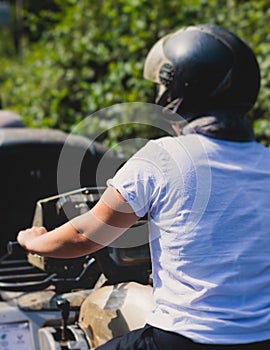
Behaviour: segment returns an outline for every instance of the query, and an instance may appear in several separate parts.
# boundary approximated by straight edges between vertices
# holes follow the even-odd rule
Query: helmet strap
[[[177,112],[181,105],[183,101],[183,98],[178,97],[164,106],[162,110],[164,119],[171,123],[176,123],[181,122],[182,118]]]

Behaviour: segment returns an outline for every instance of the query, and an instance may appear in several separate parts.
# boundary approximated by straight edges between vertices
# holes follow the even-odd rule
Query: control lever
[[[67,324],[69,316],[70,308],[70,304],[68,300],[66,299],[61,299],[56,301],[56,304],[59,310],[61,310],[62,321],[61,334],[61,341],[66,341],[68,340],[67,331]]]

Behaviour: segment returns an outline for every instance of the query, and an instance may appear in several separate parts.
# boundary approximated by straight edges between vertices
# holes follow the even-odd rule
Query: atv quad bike
[[[2,186],[6,199],[1,202],[3,215],[1,245],[3,253],[0,262],[0,348],[4,350],[42,350],[93,349],[114,337],[143,326],[145,322],[145,315],[152,307],[152,296],[150,258],[148,244],[125,248],[118,244],[103,249],[97,253],[78,258],[66,259],[44,258],[34,254],[26,254],[16,242],[16,234],[19,229],[33,225],[42,225],[50,229],[90,209],[98,200],[105,187],[96,185],[94,175],[98,163],[105,151],[100,145],[90,145],[84,138],[74,137],[70,143],[70,166],[80,147],[86,153],[81,180],[82,188],[72,190],[72,181],[66,185],[67,191],[56,195],[57,189],[55,176],[57,159],[66,140],[66,134],[47,131],[7,130],[0,149],[0,155],[9,164],[3,168],[7,183],[14,182],[15,188]],[[104,184],[124,160],[110,155],[107,159],[109,168],[113,172],[104,174]],[[146,220],[140,220],[137,224],[142,235],[148,235]],[[129,236],[131,228],[124,236]],[[25,178],[20,177],[22,171]],[[24,219],[20,224],[21,215]],[[8,227],[8,222],[13,228]]]

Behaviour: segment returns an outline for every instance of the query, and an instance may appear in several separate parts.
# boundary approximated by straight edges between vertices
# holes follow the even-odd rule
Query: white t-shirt
[[[154,287],[153,291],[155,308],[146,320],[148,324],[184,335],[196,342],[210,344],[229,344],[246,343],[270,339],[270,150],[256,142],[238,142],[224,141],[193,134],[185,136],[175,137],[166,137],[149,142],[126,163],[109,183],[119,191],[132,207],[136,214],[141,217],[148,213]]]

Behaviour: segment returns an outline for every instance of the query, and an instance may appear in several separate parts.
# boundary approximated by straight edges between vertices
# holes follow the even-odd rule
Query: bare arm
[[[47,232],[44,227],[35,227],[25,230],[19,232],[17,239],[19,243],[26,251],[48,257],[71,258],[85,255],[96,251],[108,245],[114,240],[122,234],[138,220],[138,218],[132,209],[119,193],[114,188],[109,187],[105,192],[95,207],[88,212],[75,218],[61,226],[51,231]]]

